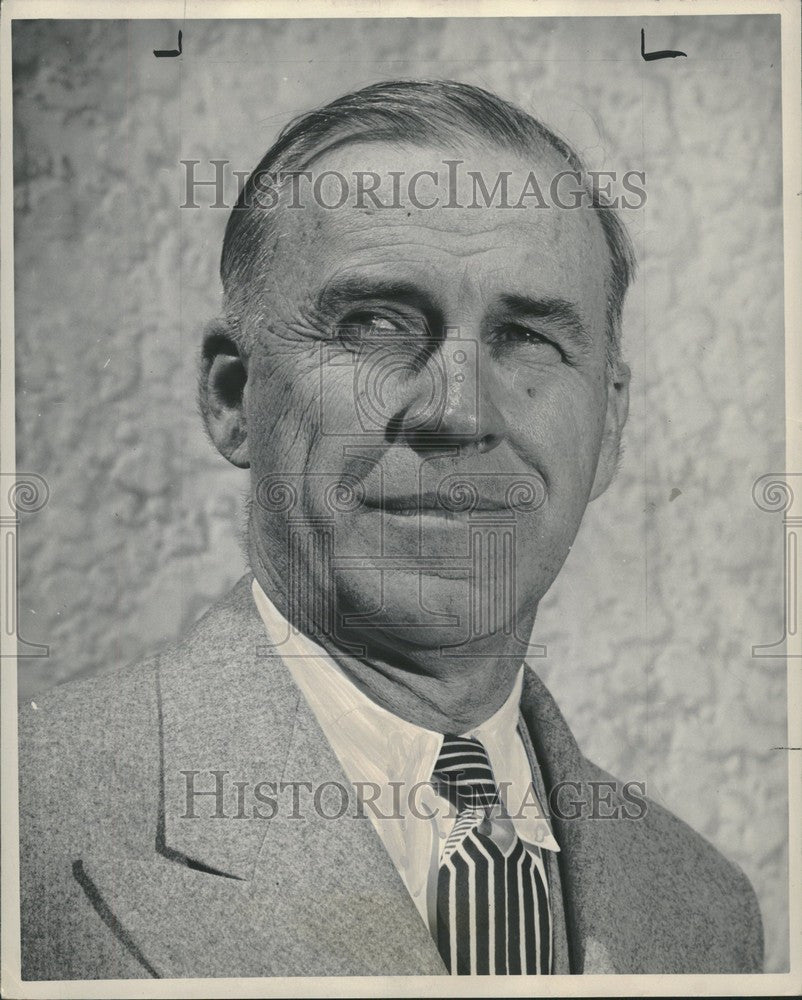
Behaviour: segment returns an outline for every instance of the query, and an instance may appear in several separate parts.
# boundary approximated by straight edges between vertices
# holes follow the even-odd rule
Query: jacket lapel
[[[629,955],[633,938],[632,915],[642,911],[643,899],[636,899],[631,876],[635,859],[624,855],[616,830],[622,820],[592,818],[594,792],[591,773],[566,722],[549,692],[534,672],[526,669],[521,711],[530,733],[546,787],[552,823],[561,850],[559,859],[571,973],[621,973],[632,971]]]
[[[343,817],[333,819],[340,788],[351,788],[317,722],[280,659],[272,651],[252,599],[250,575],[200,621],[185,641],[163,657],[158,676],[162,781],[155,857],[139,858],[86,855],[75,872],[96,909],[152,974],[162,976],[383,975],[442,974],[445,970],[428,931],[367,817],[355,818],[354,794]],[[323,810],[314,808],[314,791],[326,782],[335,799],[319,798]]]

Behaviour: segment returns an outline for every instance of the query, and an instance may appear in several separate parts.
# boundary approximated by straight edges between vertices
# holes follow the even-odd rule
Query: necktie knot
[[[446,734],[431,777],[442,794],[457,808],[458,814],[470,809],[484,808],[488,809],[498,805],[500,800],[491,765],[485,748],[478,739]]]

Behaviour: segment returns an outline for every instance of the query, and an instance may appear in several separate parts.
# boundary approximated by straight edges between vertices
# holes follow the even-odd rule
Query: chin
[[[509,589],[497,587],[495,583],[480,588],[465,570],[439,569],[435,572],[384,572],[382,580],[376,570],[352,580],[345,597],[341,586],[340,610],[347,616],[358,616],[343,633],[343,637],[352,630],[355,641],[369,640],[370,630],[374,628],[378,644],[386,646],[395,639],[399,645],[432,648],[443,646],[458,646],[501,631],[512,634],[515,611],[511,606],[503,607],[502,592],[509,593]],[[370,609],[361,614],[359,608]]]

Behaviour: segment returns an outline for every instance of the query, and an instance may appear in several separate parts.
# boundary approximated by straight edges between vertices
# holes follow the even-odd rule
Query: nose
[[[495,449],[504,437],[504,420],[497,404],[499,389],[489,353],[479,340],[462,337],[458,329],[448,330],[428,354],[425,363],[407,385],[408,390],[398,409],[388,423],[388,437],[395,442],[401,442],[418,451],[475,447],[480,453]]]

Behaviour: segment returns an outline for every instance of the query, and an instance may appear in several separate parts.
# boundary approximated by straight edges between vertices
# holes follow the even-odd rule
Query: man
[[[51,693],[21,719],[23,971],[26,978],[444,974],[691,973],[759,971],[763,934],[755,897],[745,877],[688,827],[643,796],[642,785],[618,782],[584,759],[551,697],[524,661],[538,605],[564,563],[588,502],[604,492],[614,475],[627,408],[629,372],[620,355],[620,313],[634,264],[626,233],[568,146],[528,115],[483,90],[452,82],[397,82],[374,85],[299,118],[284,130],[245,187],[229,222],[221,258],[226,314],[206,331],[200,386],[201,410],[214,445],[234,465],[250,468],[249,575],[180,642],[144,664]],[[336,799],[355,789],[358,809]]]

